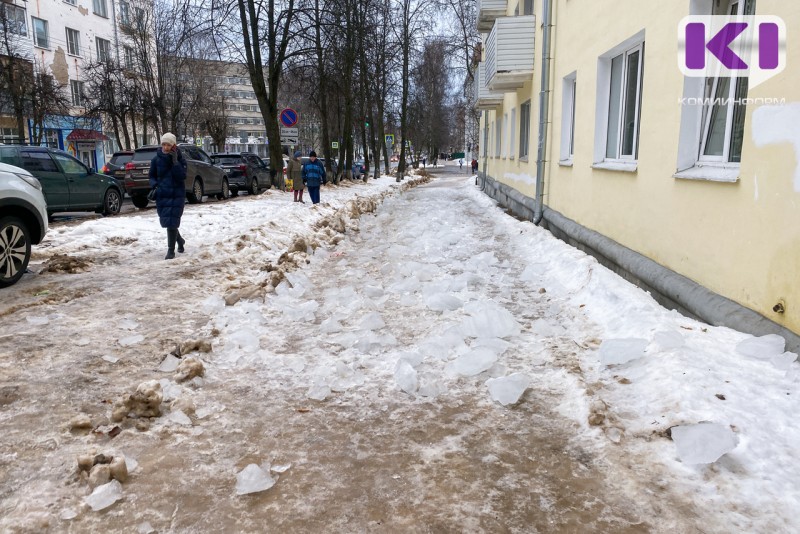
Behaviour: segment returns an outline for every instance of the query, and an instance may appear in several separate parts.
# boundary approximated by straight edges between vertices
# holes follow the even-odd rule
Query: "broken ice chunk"
[[[322,401],[326,399],[331,393],[331,389],[326,385],[314,385],[309,389],[307,393],[307,397],[313,400]]]
[[[440,311],[440,312],[457,310],[463,306],[463,302],[458,298],[452,295],[445,293],[436,293],[425,298],[425,303],[428,308],[434,311]]]
[[[144,340],[144,336],[140,334],[136,334],[119,339],[118,342],[119,344],[124,347],[130,346],[138,343]]]
[[[474,376],[490,368],[497,360],[497,354],[492,350],[486,347],[478,347],[457,358],[451,365],[453,370],[458,374],[465,376]]]
[[[40,326],[38,325],[47,325],[49,322],[49,318],[46,316],[28,316],[26,319],[29,324]]]
[[[610,339],[604,340],[600,348],[599,353],[600,361],[602,365],[622,364],[645,356],[644,352],[649,343],[646,339],[636,338],[626,338],[624,339]]]
[[[175,371],[182,360],[171,354],[165,357],[160,366],[158,370],[164,372],[171,372]]]
[[[793,363],[797,360],[797,354],[792,352],[784,352],[783,354],[779,354],[774,356],[770,359],[771,363],[779,370],[788,371]]]
[[[681,333],[676,331],[660,331],[655,334],[653,340],[660,350],[665,351],[676,349],[683,347],[685,343],[685,339]]]
[[[169,418],[171,421],[181,425],[186,425],[191,426],[192,422],[190,418],[181,410],[178,410],[171,412]]]
[[[471,316],[463,320],[462,324],[464,333],[470,337],[481,338],[505,338],[520,334],[521,327],[512,314],[498,303],[491,301],[477,301],[465,305],[464,310]]]
[[[526,375],[519,373],[515,373],[505,377],[491,378],[485,382],[488,387],[492,399],[505,406],[517,403],[530,384],[530,378]]]
[[[734,449],[737,445],[737,439],[729,426],[716,423],[698,423],[700,424],[675,426],[671,430],[671,436],[676,445],[678,456],[683,463],[690,464],[704,464],[713,463],[723,455]]]
[[[366,315],[360,324],[360,328],[364,330],[379,330],[385,327],[385,323],[380,314],[376,312],[373,312]]]
[[[97,511],[102,510],[112,505],[122,498],[122,487],[119,481],[113,480],[110,482],[96,487],[92,493],[84,498],[85,502],[91,507],[93,511]]]
[[[402,359],[397,362],[395,373],[395,381],[402,391],[413,395],[417,390],[419,385],[418,381],[417,372],[408,361]]]
[[[770,334],[759,337],[751,337],[740,342],[736,347],[736,351],[740,354],[750,357],[760,359],[770,359],[774,356],[784,353],[785,343],[784,337],[774,334]]]
[[[250,464],[237,474],[236,481],[236,491],[237,495],[242,495],[264,491],[272,487],[275,483],[274,479],[266,472],[256,464]]]

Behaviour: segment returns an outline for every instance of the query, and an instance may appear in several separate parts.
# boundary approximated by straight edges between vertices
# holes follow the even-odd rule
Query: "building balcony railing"
[[[477,22],[477,30],[480,32],[487,32],[491,30],[495,20],[506,15],[507,4],[507,0],[477,0],[478,15]]]
[[[494,109],[503,103],[503,93],[491,91],[486,85],[485,63],[480,61],[475,73],[475,107],[478,109]]]
[[[521,88],[525,82],[530,81],[534,70],[534,56],[535,18],[534,14],[525,16],[505,17],[497,18],[486,42],[485,64],[486,68],[486,85],[490,90],[508,92]]]

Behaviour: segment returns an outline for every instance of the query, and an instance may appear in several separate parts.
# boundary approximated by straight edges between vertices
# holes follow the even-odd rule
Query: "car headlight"
[[[19,174],[15,174],[33,187],[41,191],[42,191],[42,186],[38,179],[31,175],[18,173]]]

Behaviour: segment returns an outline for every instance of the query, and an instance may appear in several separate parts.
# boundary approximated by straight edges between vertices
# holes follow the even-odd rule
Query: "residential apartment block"
[[[800,346],[800,130],[800,69],[795,68],[800,55],[791,30],[781,44],[781,28],[800,28],[800,11],[794,3],[775,0],[690,0],[670,2],[571,0],[478,0],[478,28],[482,35],[484,51],[476,82],[476,105],[482,109],[480,167],[483,190],[519,215],[546,227],[555,235],[593,254],[600,262],[650,291],[662,303],[709,322],[759,334],[780,333],[795,352]],[[709,44],[718,28],[711,26],[710,16],[728,16],[735,26],[722,26],[722,46]],[[735,34],[746,22],[759,37],[754,40]],[[727,53],[746,57],[752,69],[749,75]],[[687,30],[687,16],[701,17]],[[762,76],[754,75],[757,63]]]

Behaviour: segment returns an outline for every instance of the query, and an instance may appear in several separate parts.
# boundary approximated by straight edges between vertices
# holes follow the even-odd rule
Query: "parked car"
[[[365,168],[365,163],[363,159],[359,159],[354,162],[352,170],[354,179],[362,179],[366,171]]]
[[[268,189],[272,187],[269,169],[269,164],[253,153],[243,152],[241,153],[218,153],[209,155],[213,164],[221,166],[226,171],[232,196],[236,196],[241,191],[245,191],[252,195],[258,195],[262,189]]]
[[[393,154],[390,158],[390,162],[399,162],[399,156],[395,154]]]
[[[131,161],[134,153],[133,150],[125,150],[121,151],[115,152],[110,159],[101,169],[101,173],[107,175],[114,177],[117,181],[122,189],[124,190],[125,171],[125,165]]]
[[[40,182],[29,172],[21,168],[0,162],[0,287],[7,287],[17,282],[26,271],[30,258],[32,245],[41,243],[48,229],[48,220],[47,207]]]
[[[60,150],[43,147],[7,145],[0,147],[0,162],[20,167],[30,172],[40,182],[47,205],[48,216],[56,212],[73,211],[93,211],[106,215],[114,215],[120,212],[124,194],[123,190],[114,178],[96,172],[66,152]]]
[[[220,166],[213,164],[209,156],[200,148],[191,144],[178,144],[187,162],[186,191],[187,198],[190,203],[201,203],[204,195],[213,196],[220,200],[230,198],[229,180],[225,170]],[[131,198],[134,205],[139,208],[146,208],[149,202],[147,196],[150,190],[149,177],[149,170],[151,161],[155,156],[159,145],[151,145],[138,148],[134,151],[133,159],[125,165],[125,190]]]

